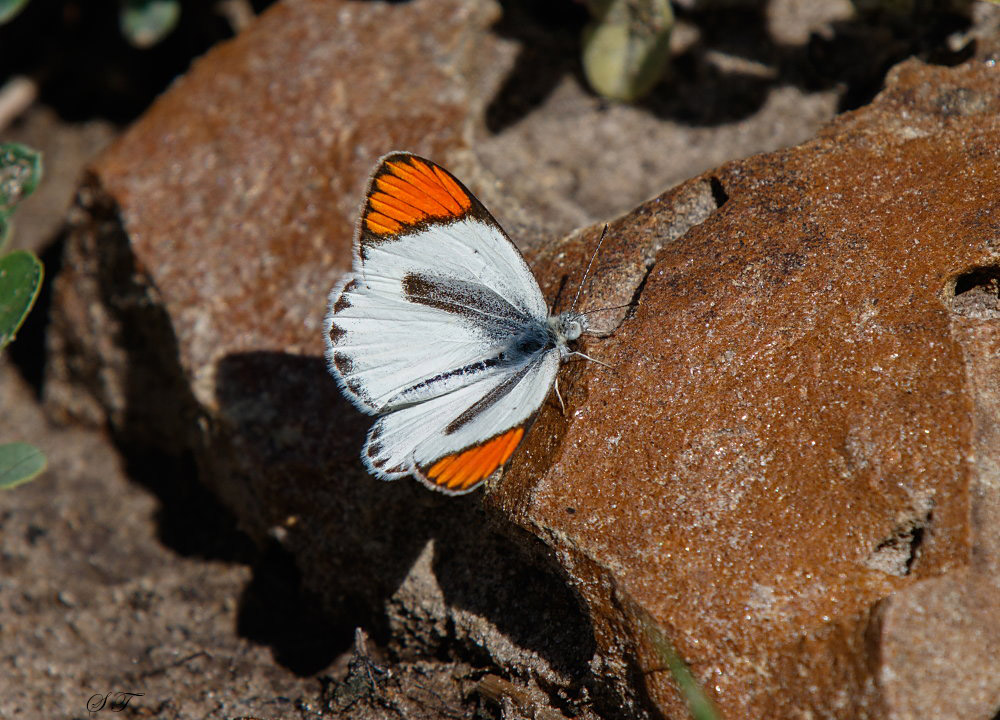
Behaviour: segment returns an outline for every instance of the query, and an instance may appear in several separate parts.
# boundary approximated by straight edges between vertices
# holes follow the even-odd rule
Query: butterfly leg
[[[554,387],[555,393],[561,407],[562,413],[565,417],[566,413],[566,409],[563,400],[559,391],[559,382],[557,376],[555,380]]]
[[[579,356],[603,366],[613,370],[615,370],[614,366],[585,354],[581,352],[576,351],[572,351],[567,354],[571,355],[575,355]]]

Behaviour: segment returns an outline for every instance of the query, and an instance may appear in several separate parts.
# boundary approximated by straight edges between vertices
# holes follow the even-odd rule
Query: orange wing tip
[[[371,195],[369,202],[372,208],[376,211],[395,220],[404,224],[416,224],[427,217],[427,213],[391,196],[381,192],[377,192]]]
[[[448,208],[429,197],[418,192],[412,186],[393,175],[386,174],[376,178],[375,185],[385,195],[394,197],[414,207],[418,208],[423,205],[429,212],[446,213],[452,212]],[[433,207],[426,208],[427,200],[433,201]]]
[[[365,226],[371,232],[377,235],[395,234],[429,219],[457,219],[473,206],[473,199],[447,171],[432,163],[411,156],[387,160],[377,173],[369,190],[364,217]]]
[[[448,214],[457,216],[461,214],[462,209],[461,205],[437,180],[436,176],[422,163],[414,159],[409,166],[399,163],[387,163],[395,176],[406,182],[425,197],[428,203],[436,203],[445,208]],[[422,168],[426,169],[427,173],[419,171]]]
[[[377,212],[371,211],[365,216],[365,224],[369,231],[379,235],[387,235],[399,232],[403,226],[398,222],[387,216]]]
[[[508,461],[524,435],[524,427],[516,427],[480,445],[443,458],[434,463],[426,473],[427,480],[440,488],[453,492],[466,492],[483,481]]]
[[[462,210],[468,210],[472,204],[468,194],[463,191],[461,187],[449,174],[438,167],[434,167],[433,170],[439,181],[456,201],[461,206]]]

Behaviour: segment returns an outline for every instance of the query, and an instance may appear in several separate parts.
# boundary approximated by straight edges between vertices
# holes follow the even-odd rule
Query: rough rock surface
[[[948,279],[987,261],[988,251],[942,236],[974,187],[993,188],[969,163],[995,164],[995,80],[983,66],[952,71],[905,69],[878,106],[842,120],[826,136],[801,148],[730,165],[669,192],[615,223],[584,307],[634,303],[624,323],[605,318],[606,340],[585,345],[618,372],[575,363],[565,374],[571,417],[546,407],[518,461],[481,510],[479,498],[446,499],[410,483],[382,484],[367,478],[356,456],[367,421],[353,412],[324,372],[319,331],[326,291],[349,260],[350,229],[365,174],[382,151],[403,146],[449,164],[505,220],[528,224],[514,206],[535,188],[493,148],[476,157],[469,138],[510,49],[482,31],[496,15],[486,2],[381,4],[298,0],[279,4],[246,33],[204,58],[97,164],[83,189],[56,301],[48,401],[64,415],[108,420],[122,443],[196,454],[205,479],[255,538],[279,541],[341,623],[371,623],[400,656],[456,651],[536,685],[565,710],[683,714],[662,670],[661,638],[673,641],[730,716],[766,711],[779,718],[802,708],[854,717],[885,707],[904,716],[905,649],[941,642],[923,626],[906,628],[904,598],[953,619],[957,634],[974,593],[934,604],[906,592],[968,572],[969,547],[980,547],[966,515],[974,421],[966,368],[941,299]],[[545,292],[575,287],[597,229],[557,244],[529,236]],[[550,231],[591,220],[579,204],[552,208],[543,226]],[[948,209],[947,221],[932,227],[935,192]],[[896,666],[878,663],[877,649],[898,648]],[[580,178],[554,173],[555,196]],[[570,581],[570,589],[546,570],[554,558]],[[516,200],[505,204],[496,175],[505,176]],[[968,136],[993,132],[993,144],[965,145]],[[887,162],[907,173],[874,175]],[[812,108],[823,117],[832,95]],[[400,89],[400,75],[422,80]]]
[[[613,335],[585,343],[584,351],[615,367],[576,366],[563,376],[568,418],[546,406],[521,455],[485,504],[547,541],[588,606],[602,662],[621,679],[645,678],[638,690],[673,717],[683,713],[663,664],[662,636],[671,641],[729,717],[794,717],[804,712],[835,717],[992,717],[1000,701],[996,507],[997,349],[1000,249],[1000,75],[993,61],[940,70],[911,61],[891,72],[886,89],[872,105],[835,121],[812,143],[728,165],[691,181],[612,223],[596,273],[595,296],[581,307],[635,300]],[[541,277],[575,286],[597,229],[535,266]],[[680,236],[673,207],[698,193],[718,207]]]

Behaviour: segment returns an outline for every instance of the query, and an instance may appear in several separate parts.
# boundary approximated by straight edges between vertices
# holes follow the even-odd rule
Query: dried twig
[[[0,90],[0,131],[3,130],[28,109],[38,96],[38,84],[32,79],[25,76],[13,76]]]
[[[550,707],[539,703],[525,690],[496,675],[488,674],[481,679],[477,686],[477,691],[486,698],[497,703],[502,703],[505,698],[512,702],[518,711],[535,720],[567,720],[565,715]]]

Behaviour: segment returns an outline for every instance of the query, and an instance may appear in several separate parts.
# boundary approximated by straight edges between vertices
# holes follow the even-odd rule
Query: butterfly
[[[568,345],[588,330],[587,316],[572,310],[550,316],[540,289],[522,255],[492,215],[452,174],[431,161],[403,151],[380,158],[366,191],[355,236],[353,270],[331,290],[325,325],[326,360],[344,395],[362,412],[378,416],[362,448],[362,460],[373,476],[389,481],[411,475],[433,489],[461,495],[476,488],[509,461],[553,385],[561,363],[574,353]]]

